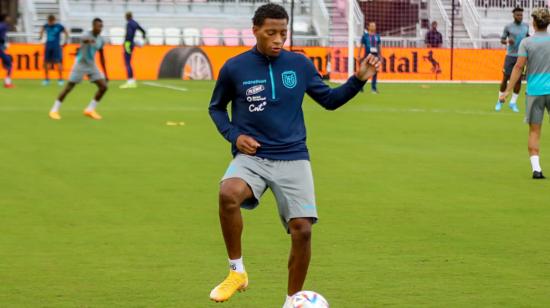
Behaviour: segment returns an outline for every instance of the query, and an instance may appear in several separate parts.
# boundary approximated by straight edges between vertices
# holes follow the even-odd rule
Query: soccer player
[[[499,98],[495,106],[495,111],[500,111],[505,101],[500,99],[507,86],[513,69],[518,57],[518,48],[522,40],[528,36],[529,28],[528,24],[523,22],[523,8],[519,7],[513,8],[513,14],[514,22],[506,25],[501,36],[501,43],[504,45],[508,45],[503,72],[503,78],[500,87]],[[509,106],[514,112],[519,112],[517,105],[517,101],[521,88],[521,80],[518,80],[514,85],[514,91]]]
[[[77,55],[75,63],[73,67],[67,84],[56,100],[49,114],[50,118],[56,120],[60,120],[61,118],[59,111],[65,98],[77,84],[83,80],[84,75],[87,75],[90,81],[96,84],[98,89],[94,97],[87,107],[84,111],[84,115],[99,121],[102,117],[96,112],[97,105],[107,90],[107,83],[108,79],[97,67],[95,63],[95,52],[99,51],[100,60],[103,70],[107,74],[103,49],[104,41],[100,35],[103,27],[103,23],[101,19],[95,18],[92,23],[92,30],[81,37],[82,42]]]
[[[541,127],[545,109],[550,113],[550,35],[547,31],[550,21],[550,14],[547,8],[540,8],[533,11],[532,15],[535,32],[534,36],[524,39],[519,46],[518,58],[513,70],[508,86],[501,98],[503,101],[512,91],[513,84],[521,79],[521,76],[525,66],[527,65],[527,103],[525,121],[529,126],[528,149],[533,173],[532,174],[533,179],[544,179],[539,160]]]
[[[376,33],[376,22],[370,22],[361,40],[361,45],[359,55],[361,58],[365,58],[370,54],[378,58],[381,56],[381,40],[380,35]],[[377,87],[377,73],[372,77],[371,84],[371,93],[375,94],[379,94]],[[364,56],[363,53],[363,47],[364,49]]]
[[[11,77],[12,71],[12,57],[5,52],[7,48],[7,33],[9,29],[10,21],[10,17],[5,15],[0,15],[0,57],[3,66],[6,70],[6,76],[4,80],[4,88],[12,88],[14,87],[12,83]]]
[[[49,68],[53,69],[57,63],[59,80],[58,81],[58,85],[62,86],[64,82],[63,81],[62,51],[61,42],[61,34],[63,33],[65,37],[63,47],[67,44],[69,34],[64,26],[59,23],[56,23],[56,18],[53,14],[48,16],[48,21],[41,29],[39,38],[41,41],[44,34],[46,32],[46,37],[44,61],[45,79],[42,85],[49,85]]]
[[[358,72],[338,88],[332,89],[324,83],[311,60],[300,54],[283,50],[288,28],[288,14],[282,6],[272,3],[263,5],[257,9],[253,18],[253,32],[258,43],[252,49],[229,60],[222,67],[210,102],[209,113],[219,132],[232,146],[233,159],[221,181],[219,195],[219,217],[229,260],[229,276],[211,291],[210,297],[213,301],[222,302],[227,300],[237,291],[247,288],[249,279],[244,266],[241,245],[241,234],[244,227],[240,208],[252,209],[257,206],[263,194],[269,187],[275,196],[282,224],[289,235],[292,243],[288,266],[288,287],[285,305],[289,305],[290,296],[301,290],[305,281],[311,254],[311,240],[312,224],[317,221],[317,211],[312,174],[306,142],[306,132],[302,107],[303,98],[306,93],[327,110],[337,109],[353,98],[380,67],[379,59],[371,54],[362,60]],[[230,101],[232,116],[230,121],[227,108]]]
[[[126,29],[126,35],[124,43],[124,59],[127,72],[127,82],[119,87],[122,88],[136,88],[137,86],[136,82],[134,78],[133,70],[131,62],[133,50],[135,46],[134,41],[136,31],[139,30],[143,35],[144,39],[146,39],[146,33],[144,29],[134,20],[131,12],[127,12],[126,15],[127,24]]]

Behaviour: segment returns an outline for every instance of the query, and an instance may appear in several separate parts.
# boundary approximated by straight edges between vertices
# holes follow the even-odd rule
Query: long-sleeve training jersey
[[[255,48],[228,60],[221,69],[210,103],[209,112],[218,130],[232,145],[232,152],[234,156],[238,153],[236,143],[237,137],[243,134],[253,137],[262,146],[257,149],[256,156],[273,160],[308,160],[309,156],[306,144],[306,131],[302,107],[305,92],[327,110],[334,110],[343,105],[356,95],[366,83],[353,76],[344,84],[333,89],[326,85],[311,61],[303,55],[283,50],[278,57],[271,58],[262,54]],[[231,121],[228,115],[227,107],[231,101]]]

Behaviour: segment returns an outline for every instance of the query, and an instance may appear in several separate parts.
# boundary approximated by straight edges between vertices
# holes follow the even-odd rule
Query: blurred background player
[[[371,54],[376,57],[381,58],[381,40],[380,35],[376,33],[376,22],[370,22],[361,40],[361,45],[359,53],[360,58],[362,59],[366,58],[369,54]],[[377,73],[372,77],[371,84],[371,92],[374,94],[378,94],[377,83]],[[364,54],[362,53],[364,48]]]
[[[545,109],[550,113],[550,34],[546,31],[550,22],[550,14],[547,8],[540,8],[533,11],[532,15],[535,32],[534,36],[524,39],[519,46],[518,58],[513,70],[508,86],[501,98],[503,101],[512,91],[514,82],[520,81],[525,66],[527,65],[527,103],[525,121],[529,126],[528,150],[533,171],[532,175],[533,179],[545,179],[539,160],[541,127],[544,115]]]
[[[82,81],[86,74],[90,81],[96,84],[98,89],[94,97],[87,107],[84,111],[84,115],[99,121],[102,117],[96,112],[97,105],[107,90],[107,82],[108,78],[97,68],[95,61],[95,54],[98,50],[100,57],[100,61],[104,72],[107,73],[103,49],[104,41],[100,35],[103,27],[103,23],[101,19],[95,18],[92,24],[92,30],[81,37],[82,41],[73,67],[67,84],[55,102],[49,114],[50,118],[56,120],[62,119],[59,113],[61,105],[67,95],[76,85]]]
[[[501,36],[501,43],[504,45],[508,45],[504,66],[503,77],[500,87],[499,98],[495,106],[495,111],[500,111],[505,101],[500,99],[503,93],[506,89],[513,69],[518,57],[518,49],[522,40],[528,36],[529,29],[529,25],[523,22],[523,8],[519,7],[513,8],[513,15],[514,21],[506,25]],[[519,112],[517,105],[517,101],[521,88],[521,78],[513,85],[514,89],[509,106],[514,112]]]
[[[7,37],[7,33],[10,27],[10,17],[5,15],[0,15],[0,57],[3,66],[6,70],[6,76],[4,82],[4,88],[13,88],[11,77],[12,69],[12,59],[10,55],[6,53],[7,45],[8,44]]]
[[[358,71],[338,88],[332,89],[325,84],[311,60],[299,54],[282,49],[287,37],[289,15],[281,5],[270,3],[257,8],[253,20],[253,30],[257,43],[252,49],[228,60],[222,67],[210,102],[209,113],[218,130],[230,143],[234,158],[222,179],[219,194],[219,216],[229,261],[229,276],[211,291],[210,298],[218,302],[226,301],[238,291],[248,287],[248,277],[242,260],[241,237],[243,225],[240,207],[251,209],[256,207],[265,191],[270,187],[276,198],[281,221],[291,239],[291,250],[288,262],[288,274],[287,295],[284,308],[290,307],[290,296],[301,290],[305,281],[311,255],[311,239],[312,225],[317,219],[313,179],[306,142],[306,131],[302,109],[303,99],[306,93],[324,108],[334,110],[350,101],[361,89],[368,78],[375,74],[380,65],[379,60],[371,54],[362,61]],[[232,115],[230,120],[227,109],[230,102]]]
[[[144,41],[146,38],[146,31],[134,20],[131,12],[127,12],[126,15],[127,24],[126,29],[126,34],[124,44],[124,59],[127,72],[127,82],[119,87],[122,88],[136,88],[137,86],[136,82],[134,78],[133,70],[131,62],[133,50],[135,46],[134,40],[136,31],[142,32]]]
[[[58,75],[58,85],[63,86],[62,48],[61,43],[61,34],[64,33],[64,41],[63,48],[68,41],[68,33],[64,26],[59,23],[56,23],[56,18],[53,14],[48,16],[48,21],[41,29],[39,38],[41,41],[44,34],[46,32],[46,37],[44,57],[44,64],[45,80],[43,81],[43,85],[49,85],[49,68],[53,69],[57,63]]]
[[[437,25],[438,25],[436,21],[431,22],[431,28],[426,34],[425,41],[426,47],[431,48],[440,48],[443,42],[442,35],[437,29]]]

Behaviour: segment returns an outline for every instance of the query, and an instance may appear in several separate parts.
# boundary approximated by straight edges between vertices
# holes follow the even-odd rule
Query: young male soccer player
[[[241,246],[241,236],[243,224],[240,208],[251,209],[255,208],[266,189],[270,187],[276,198],[281,220],[292,241],[288,267],[289,273],[286,306],[290,296],[301,290],[307,274],[311,253],[311,235],[312,225],[317,219],[317,213],[312,174],[306,142],[306,132],[302,107],[303,98],[306,93],[326,109],[333,110],[345,104],[359,92],[366,80],[374,75],[380,66],[379,59],[371,54],[363,60],[357,73],[338,88],[332,89],[325,84],[311,61],[302,55],[282,50],[287,34],[288,14],[282,6],[270,3],[258,8],[253,18],[253,31],[258,43],[252,49],[227,61],[221,69],[210,103],[209,112],[220,133],[231,143],[234,157],[222,179],[219,195],[219,214],[222,231],[229,259],[230,270],[228,277],[211,291],[210,298],[219,302],[226,301],[237,291],[245,289],[248,285],[248,277],[244,267]],[[232,119],[228,117],[227,106],[231,100]]]
[[[370,22],[361,40],[361,45],[359,55],[362,59],[370,54],[374,55],[374,56],[379,58],[381,55],[381,40],[380,35],[376,33],[376,22]],[[371,84],[371,93],[378,94],[377,83],[377,73],[372,77]],[[364,56],[363,53],[363,47],[364,49]]]
[[[503,78],[500,87],[499,98],[495,106],[495,111],[500,111],[505,101],[500,98],[505,90],[509,81],[511,74],[518,57],[518,48],[522,40],[528,36],[529,28],[528,24],[523,22],[523,8],[517,7],[513,9],[513,14],[514,22],[506,25],[501,36],[501,43],[504,45],[508,45],[503,72]],[[518,80],[514,85],[514,93],[508,106],[515,112],[519,112],[517,105],[517,101],[521,88],[521,80]]]
[[[92,23],[92,30],[80,38],[82,41],[78,52],[77,57],[67,84],[56,100],[49,114],[50,118],[56,120],[60,120],[61,118],[59,111],[63,101],[67,95],[76,85],[82,81],[84,74],[88,76],[89,80],[97,85],[98,89],[94,97],[87,107],[84,111],[84,115],[99,121],[102,117],[96,112],[97,105],[107,90],[107,84],[108,78],[102,74],[95,64],[95,54],[98,50],[100,57],[100,61],[104,72],[107,73],[103,49],[104,41],[100,34],[103,27],[103,23],[101,19],[95,18]]]
[[[126,29],[126,35],[124,43],[124,59],[127,72],[127,82],[119,87],[122,88],[136,88],[137,86],[136,82],[134,78],[133,70],[131,62],[133,50],[135,46],[134,41],[136,31],[138,30],[143,33],[144,40],[146,37],[146,33],[144,29],[134,20],[131,12],[127,12],[126,15],[127,24]]]
[[[48,16],[48,21],[42,28],[40,32],[40,41],[45,33],[46,33],[46,38],[44,60],[45,80],[43,81],[43,85],[49,85],[49,69],[54,68],[57,63],[58,70],[58,85],[63,86],[63,80],[62,51],[61,42],[61,34],[64,34],[65,38],[63,46],[65,46],[67,42],[69,34],[63,25],[56,23],[56,18],[53,14]]]
[[[14,87],[12,83],[11,77],[12,71],[12,57],[5,52],[7,48],[7,33],[9,29],[10,17],[5,15],[0,15],[0,57],[3,66],[6,70],[6,76],[4,80],[4,88],[12,88]]]
[[[546,31],[550,22],[550,14],[547,8],[540,8],[533,11],[532,15],[535,32],[534,36],[524,39],[519,46],[518,58],[513,70],[509,84],[501,99],[505,99],[512,91],[512,87],[514,83],[520,80],[525,65],[527,65],[527,102],[525,122],[529,124],[528,150],[533,172],[532,179],[544,179],[539,159],[541,127],[545,109],[550,113],[550,34]]]

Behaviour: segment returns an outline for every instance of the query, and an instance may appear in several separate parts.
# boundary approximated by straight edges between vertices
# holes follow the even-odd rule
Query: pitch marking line
[[[152,87],[164,88],[178,91],[185,92],[189,90],[186,88],[174,86],[168,85],[163,84],[154,82],[143,82],[141,83]]]

